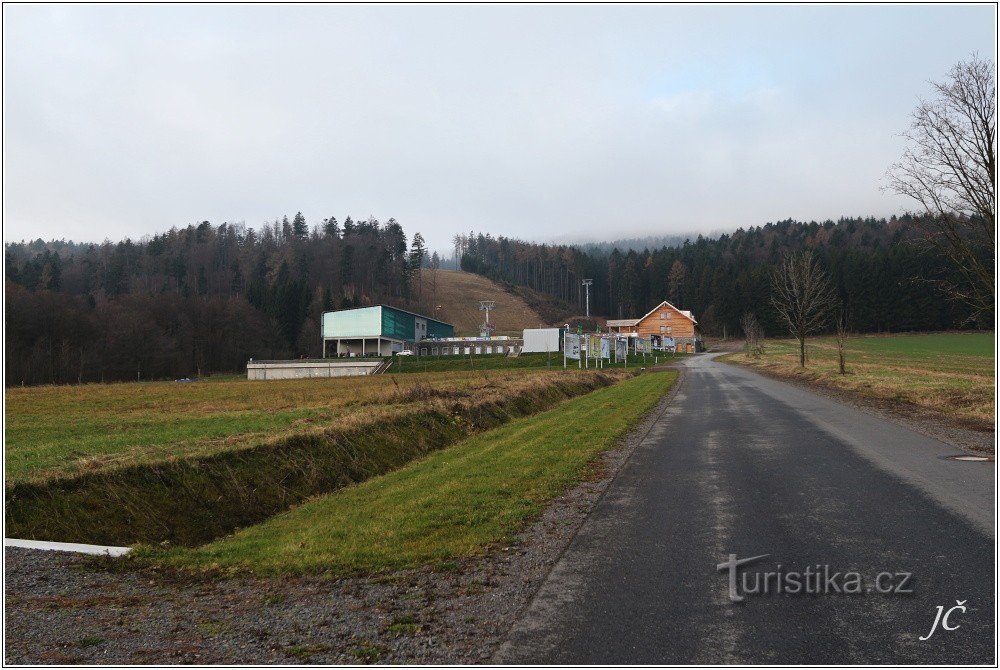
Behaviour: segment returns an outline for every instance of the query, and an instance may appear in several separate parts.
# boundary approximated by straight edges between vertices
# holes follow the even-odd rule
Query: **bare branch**
[[[980,312],[991,310],[996,296],[994,268],[996,234],[996,87],[994,62],[974,55],[970,61],[958,63],[949,73],[949,81],[932,84],[937,97],[930,101],[921,101],[913,113],[910,128],[902,134],[910,143],[900,162],[893,165],[888,172],[888,189],[917,201],[925,214],[915,220],[927,239],[960,272],[964,285],[948,284],[948,293]]]

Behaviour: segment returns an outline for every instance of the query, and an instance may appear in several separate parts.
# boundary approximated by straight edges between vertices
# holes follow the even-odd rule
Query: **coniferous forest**
[[[301,213],[255,230],[244,225],[199,223],[139,241],[93,244],[41,240],[6,244],[6,377],[8,385],[178,378],[210,372],[241,372],[247,360],[320,355],[320,314],[325,310],[388,302],[420,311],[423,304],[419,268],[441,262],[427,251],[418,232],[409,243],[399,222],[329,218],[311,228]],[[936,282],[955,275],[927,246],[909,217],[889,219],[844,219],[822,223],[785,221],[643,251],[542,244],[472,233],[455,237],[455,253],[463,268],[508,285],[524,286],[583,307],[582,278],[591,278],[591,314],[612,318],[638,317],[664,298],[695,313],[705,334],[738,336],[740,316],[754,312],[770,334],[783,333],[769,305],[770,272],[785,252],[813,249],[830,276],[849,315],[852,330],[870,332],[956,329],[990,323],[993,315],[977,315],[937,290]]]
[[[33,241],[6,245],[6,375],[7,385],[177,378],[210,372],[242,370],[247,360],[321,355],[319,315],[325,310],[388,302],[406,306],[419,296],[415,270],[428,262],[420,235],[415,235],[410,249],[400,223],[330,218],[311,229],[299,213],[256,230],[243,225],[199,223],[140,241],[96,244]]]
[[[906,216],[892,219],[848,218],[820,223],[788,220],[743,229],[711,239],[701,237],[676,245],[638,251],[602,250],[584,251],[574,246],[539,244],[485,235],[458,236],[454,241],[461,254],[463,268],[509,284],[524,286],[583,306],[582,278],[594,279],[590,291],[591,314],[612,318],[638,318],[664,299],[695,314],[704,333],[712,335],[739,335],[739,320],[745,312],[755,313],[768,334],[778,335],[784,332],[770,305],[770,274],[785,253],[807,250],[814,252],[832,281],[854,332],[891,332],[957,329],[992,323],[992,315],[977,314],[939,289],[943,280],[960,283],[959,275],[931,248],[912,218]]]

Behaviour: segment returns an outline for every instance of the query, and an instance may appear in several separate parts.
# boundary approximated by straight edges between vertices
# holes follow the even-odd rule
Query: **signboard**
[[[626,339],[620,339],[616,341],[616,358],[619,360],[624,360],[627,355],[627,351],[628,343]]]
[[[565,357],[574,360],[580,360],[581,356],[581,348],[580,335],[566,332],[564,336],[564,347]]]
[[[601,344],[601,351],[600,356],[604,359],[611,359],[611,340],[608,338],[601,338],[600,342]]]
[[[601,353],[601,339],[597,334],[588,336],[589,341],[588,352],[589,357],[595,359],[600,357]]]
[[[646,340],[642,337],[638,337],[635,341],[635,350],[636,354],[641,354],[645,353],[650,350]]]
[[[560,349],[560,337],[563,335],[561,329],[555,328],[523,329],[523,342],[522,353],[543,352],[558,352]]]

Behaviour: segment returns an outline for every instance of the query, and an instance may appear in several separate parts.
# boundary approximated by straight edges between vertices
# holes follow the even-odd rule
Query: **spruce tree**
[[[292,229],[294,236],[300,239],[305,239],[308,235],[308,228],[306,220],[302,213],[299,211],[294,216],[292,224]]]
[[[336,218],[332,216],[330,218],[324,221],[324,225],[323,227],[324,233],[327,237],[338,238],[340,237],[340,229]]]

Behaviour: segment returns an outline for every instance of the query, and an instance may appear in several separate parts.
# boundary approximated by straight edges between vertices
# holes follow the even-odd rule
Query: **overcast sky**
[[[420,230],[435,249],[446,249],[454,232],[476,230],[532,239],[599,239],[733,228],[789,217],[808,219],[902,212],[907,203],[879,191],[885,169],[902,151],[900,132],[929,79],[941,79],[952,65],[974,51],[996,53],[996,10],[990,6],[844,7],[464,6],[72,6],[4,5],[4,239],[53,238],[84,240],[135,238],[197,221],[261,223],[301,209],[311,224],[331,215],[399,219],[409,235]]]

